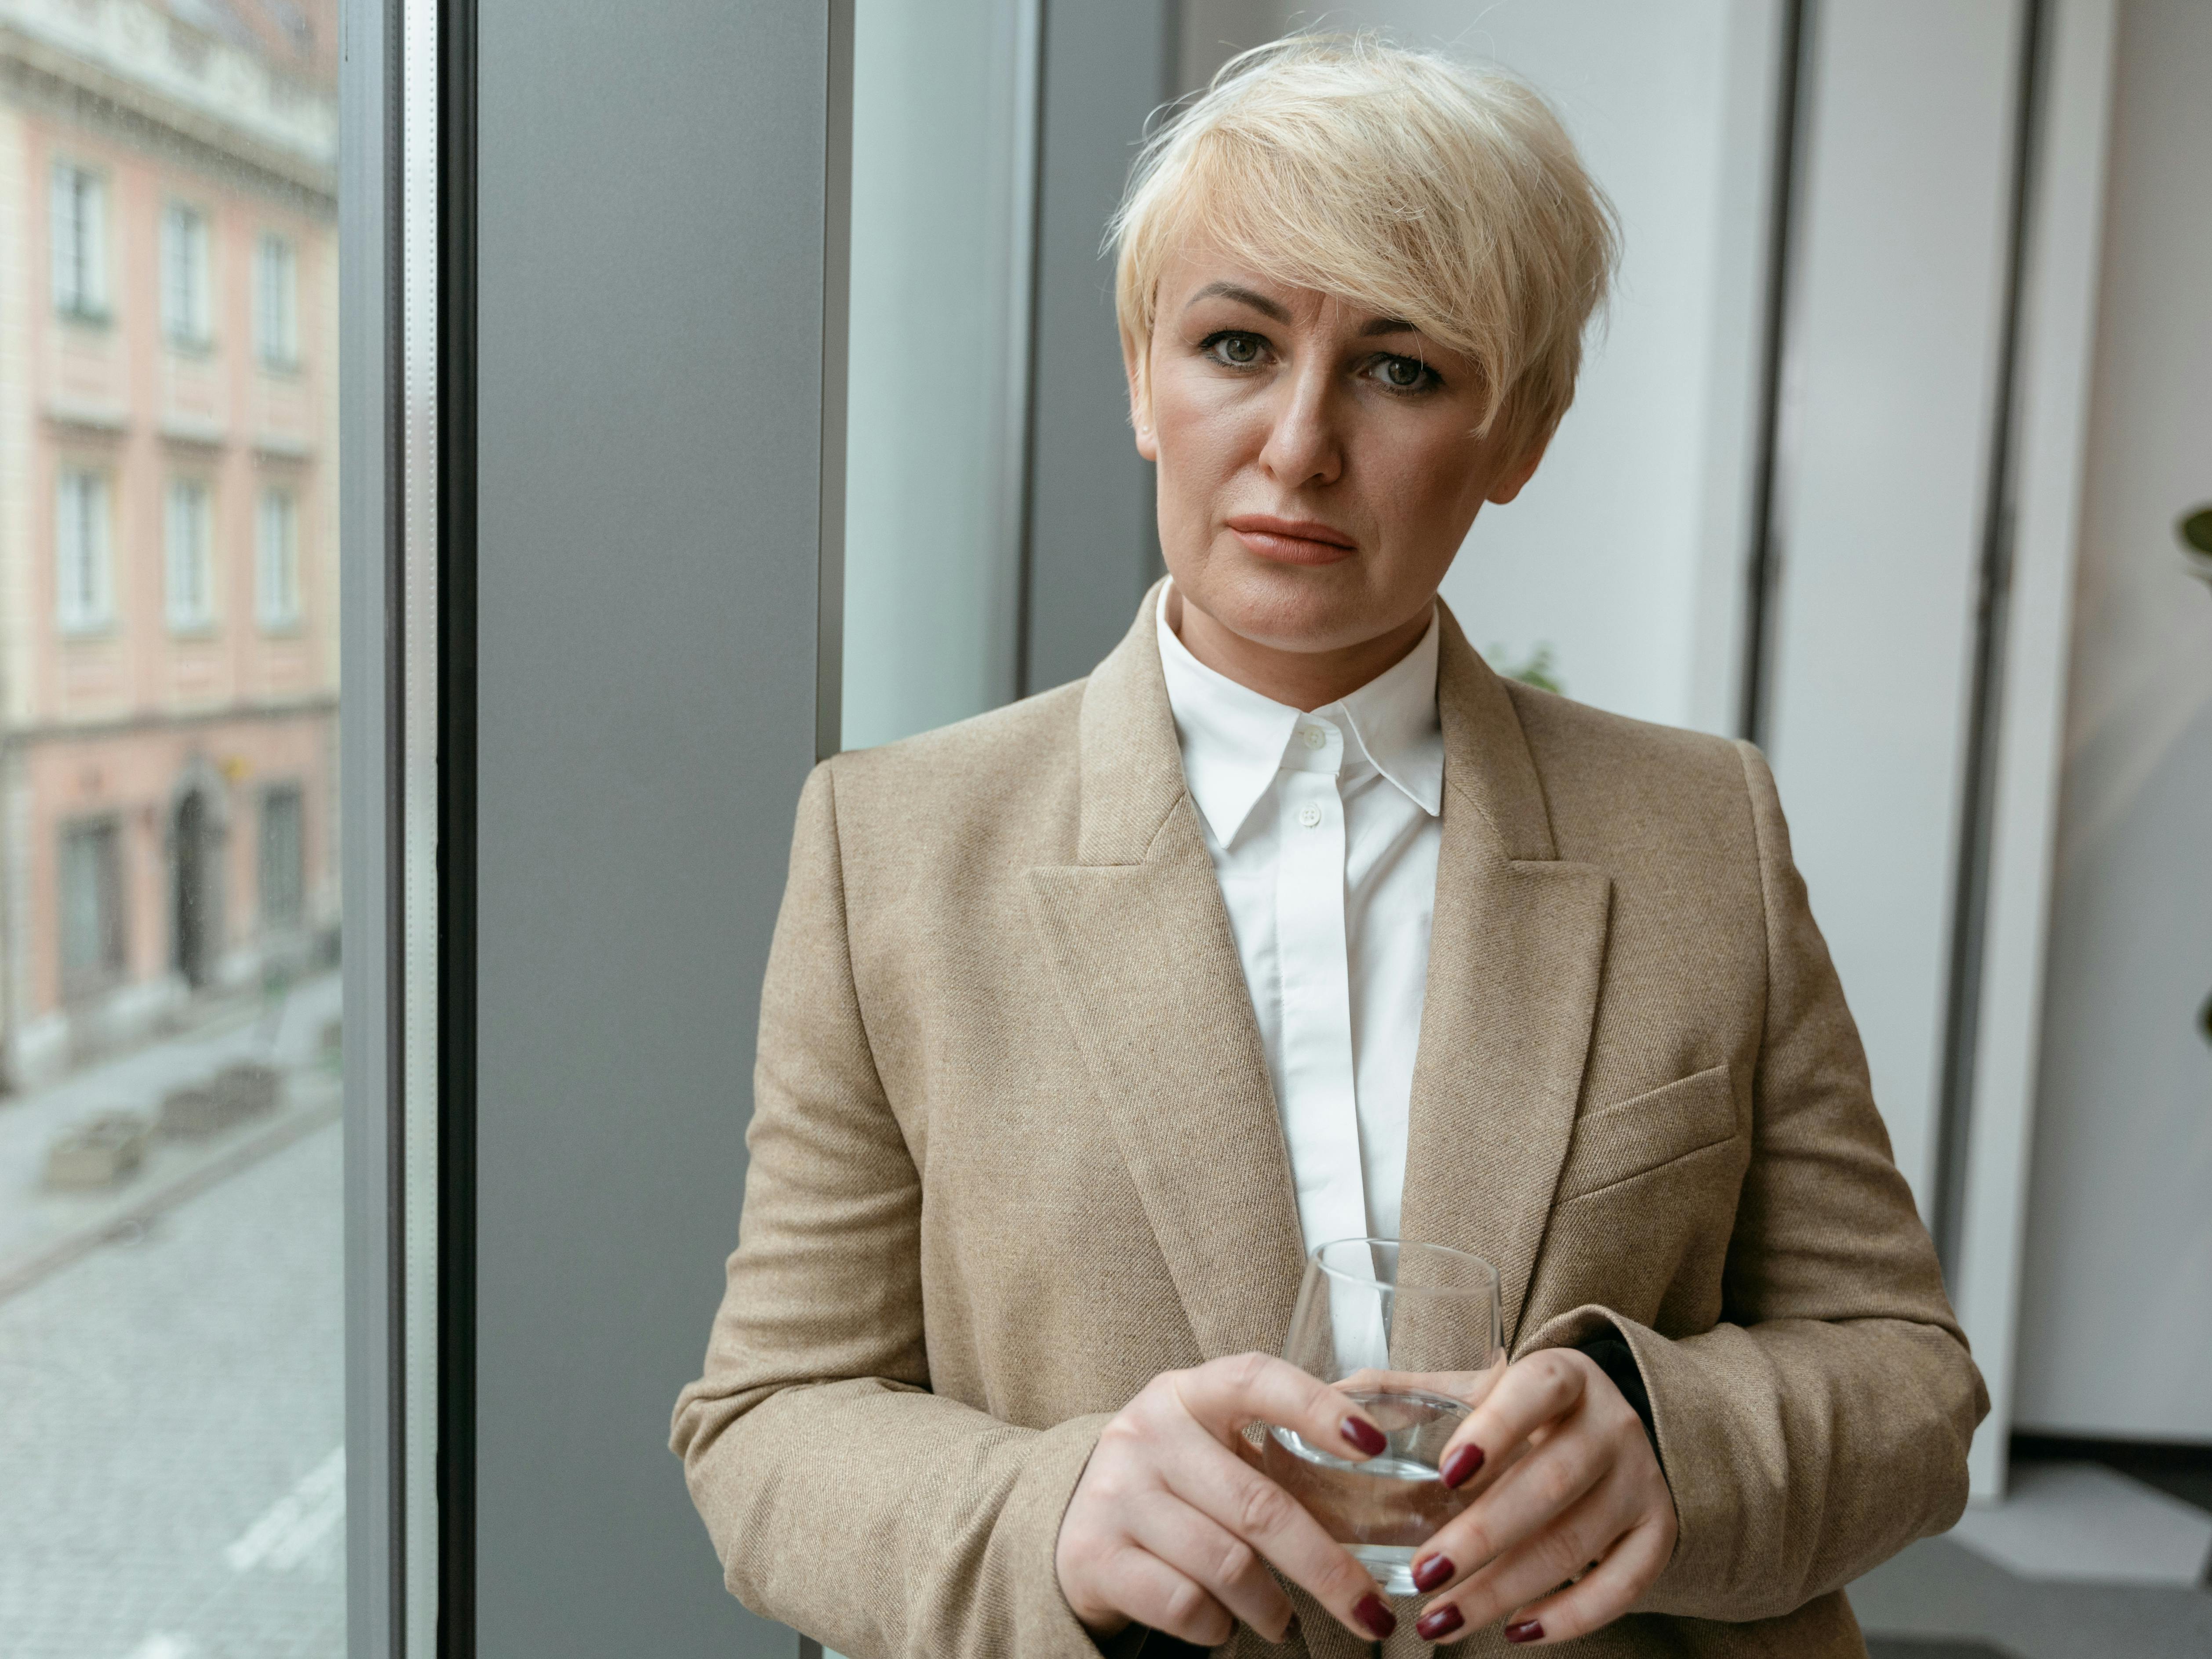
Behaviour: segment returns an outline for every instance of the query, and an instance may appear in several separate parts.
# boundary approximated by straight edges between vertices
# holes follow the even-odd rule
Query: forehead
[[[1176,251],[1163,269],[1157,297],[1163,314],[1171,319],[1194,309],[1243,308],[1281,323],[1330,327],[1353,332],[1379,331],[1377,325],[1388,325],[1391,331],[1413,331],[1415,325],[1370,300],[1331,288],[1304,285],[1270,273],[1259,261],[1237,257],[1214,246],[1202,244]]]

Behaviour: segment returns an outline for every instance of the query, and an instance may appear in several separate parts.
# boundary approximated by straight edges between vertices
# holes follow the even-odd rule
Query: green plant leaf
[[[2177,532],[2184,544],[2201,554],[2212,555],[2212,503],[2193,509],[2177,522]]]

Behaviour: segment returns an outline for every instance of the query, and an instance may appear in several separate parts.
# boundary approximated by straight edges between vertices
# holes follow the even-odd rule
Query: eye
[[[1418,358],[1394,354],[1382,356],[1374,363],[1373,371],[1380,382],[1393,392],[1409,392],[1425,391],[1442,383],[1434,370]]]
[[[1200,350],[1224,366],[1241,368],[1255,366],[1262,360],[1266,348],[1264,340],[1256,334],[1237,331],[1221,331],[1209,336],[1201,343]]]

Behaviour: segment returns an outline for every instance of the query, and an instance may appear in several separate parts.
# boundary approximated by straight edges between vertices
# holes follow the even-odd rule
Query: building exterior
[[[34,1086],[82,1058],[174,1022],[202,998],[335,950],[337,911],[336,0],[0,0],[0,1015],[9,1087]]]

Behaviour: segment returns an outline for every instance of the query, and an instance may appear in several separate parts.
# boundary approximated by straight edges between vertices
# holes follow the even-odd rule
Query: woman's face
[[[1506,455],[1498,440],[1477,438],[1482,391],[1474,362],[1399,320],[1316,289],[1288,286],[1200,247],[1181,253],[1163,273],[1158,318],[1140,379],[1130,364],[1138,448],[1158,466],[1158,526],[1166,563],[1182,599],[1249,647],[1304,653],[1340,652],[1411,626],[1427,609],[1482,503],[1512,500],[1542,454]]]

